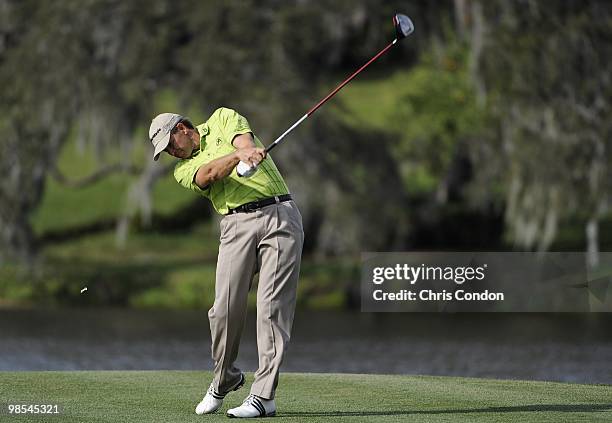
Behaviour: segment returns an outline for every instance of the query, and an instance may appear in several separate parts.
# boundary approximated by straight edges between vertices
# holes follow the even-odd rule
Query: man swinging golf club
[[[179,115],[166,113],[157,116],[150,126],[149,137],[154,146],[154,160],[163,150],[180,159],[173,174],[180,184],[209,198],[217,211],[225,216],[221,222],[221,234],[216,276],[215,301],[209,312],[215,375],[205,397],[196,407],[196,414],[212,413],[219,409],[226,394],[241,387],[245,383],[244,374],[234,366],[245,317],[247,295],[254,273],[259,272],[259,283],[257,295],[257,334],[259,365],[250,394],[240,407],[228,410],[229,417],[263,417],[276,415],[274,396],[278,381],[279,368],[289,339],[294,313],[297,283],[303,240],[303,233],[301,217],[276,166],[266,154],[278,145],[291,132],[368,66],[398,42],[414,31],[413,23],[406,15],[396,14],[393,19],[396,38],[351,75],[307,112],[265,149],[251,130],[247,121],[233,110],[222,108],[215,111],[208,121],[196,128],[186,119]]]
[[[290,337],[296,300],[296,293],[303,241],[302,218],[279,171],[251,129],[246,119],[233,110],[221,107],[215,111],[205,123],[195,126],[181,114],[163,113],[154,118],[150,126],[149,137],[154,147],[154,161],[164,151],[180,159],[174,170],[175,179],[183,186],[209,199],[218,213],[224,216],[220,223],[221,234],[216,273],[214,304],[208,313],[212,340],[212,356],[215,364],[213,380],[206,394],[195,410],[197,414],[213,413],[220,408],[227,393],[241,388],[245,382],[245,376],[235,365],[247,310],[247,298],[254,274],[259,272],[259,283],[257,291],[257,339],[259,363],[250,392],[242,405],[227,411],[229,417],[259,417],[272,416],[277,412],[274,398],[279,376],[279,369]],[[234,169],[241,161],[249,166],[259,170],[250,178],[240,177]]]

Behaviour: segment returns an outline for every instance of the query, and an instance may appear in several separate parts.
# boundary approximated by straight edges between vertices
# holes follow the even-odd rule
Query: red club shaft
[[[302,123],[305,119],[311,115],[326,102],[331,98],[347,84],[368,66],[382,55],[394,45],[398,41],[395,38],[394,40],[346,79],[324,98],[322,99],[288,129],[282,134],[271,144],[266,148],[266,152],[270,151],[278,145],[282,139],[294,129]]]
[[[353,79],[368,66],[382,55],[395,44],[398,40],[394,40],[384,48],[367,62],[352,74],[324,98],[320,101],[314,106],[306,113],[309,117],[312,114],[320,107],[332,97],[341,89]]]

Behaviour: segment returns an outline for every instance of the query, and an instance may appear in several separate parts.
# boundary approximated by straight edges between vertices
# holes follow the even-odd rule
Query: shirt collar
[[[205,139],[209,132],[209,128],[207,123],[203,123],[197,127],[197,129],[200,135],[200,151],[204,151]]]
[[[197,126],[196,129],[198,132],[200,136],[200,142],[199,149],[193,151],[191,156],[189,157],[192,158],[196,156],[200,153],[200,152],[204,150],[205,144],[205,139],[209,132],[209,128],[207,123],[203,123],[203,124]]]

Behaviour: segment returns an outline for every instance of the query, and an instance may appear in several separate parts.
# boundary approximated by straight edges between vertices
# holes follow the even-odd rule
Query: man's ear
[[[179,131],[184,133],[186,135],[189,128],[183,123],[182,122],[178,122],[176,126]]]

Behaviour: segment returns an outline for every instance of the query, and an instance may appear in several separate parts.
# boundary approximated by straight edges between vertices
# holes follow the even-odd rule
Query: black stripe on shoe
[[[213,398],[221,400],[224,399],[225,395],[218,394],[217,392],[213,391],[210,393]]]
[[[266,416],[266,412],[265,408],[261,402],[258,397],[255,396],[251,402],[254,407],[259,411],[261,417],[262,417]]]

